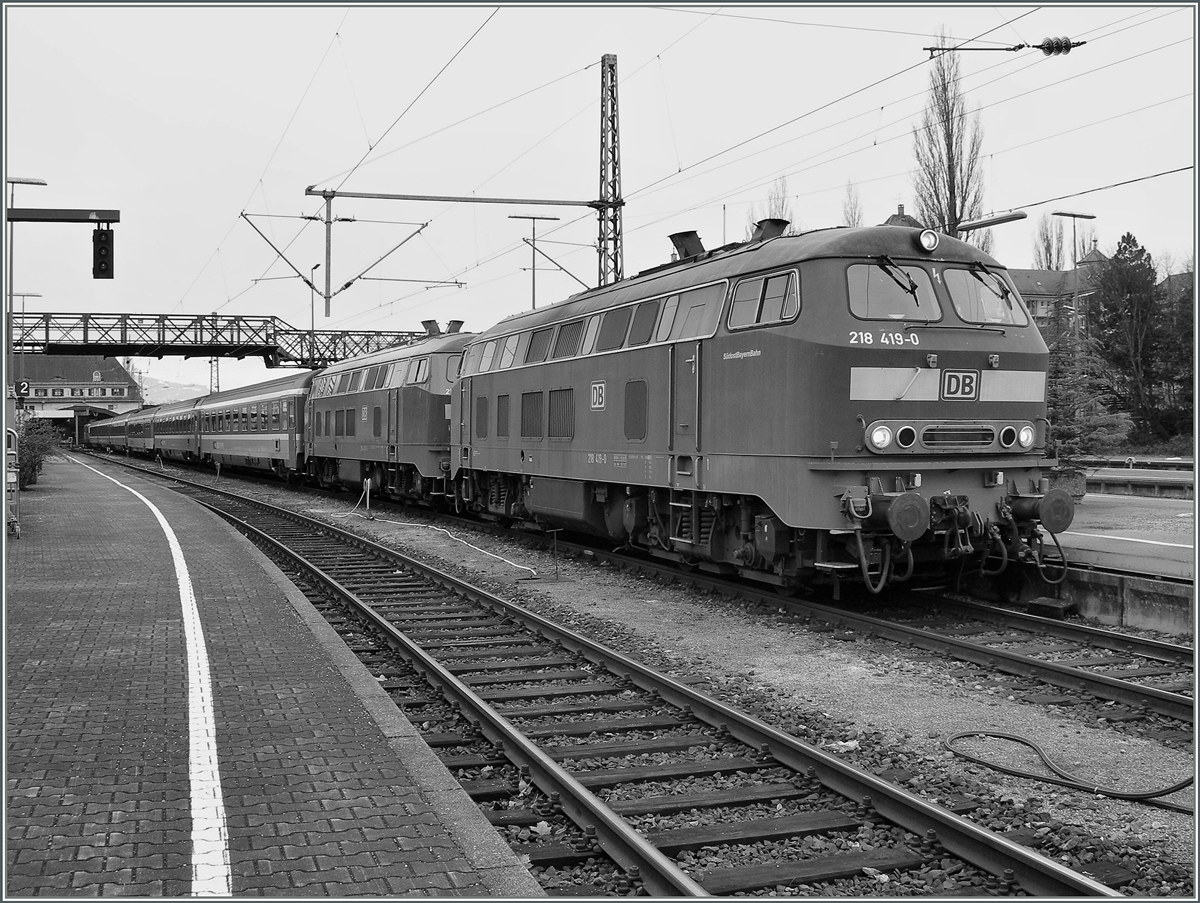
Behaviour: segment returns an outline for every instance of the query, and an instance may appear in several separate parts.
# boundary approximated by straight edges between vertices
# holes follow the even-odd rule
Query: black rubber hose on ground
[[[990,731],[969,731],[956,734],[944,741],[944,746],[955,755],[992,769],[1019,777],[1067,787],[1116,799],[1148,803],[1153,806],[1194,815],[1194,807],[1156,799],[1182,789],[1194,783],[1194,777],[1188,777],[1164,789],[1139,792],[1127,792],[1086,783],[1059,767],[1037,743],[1022,736]],[[954,747],[955,741],[966,737],[984,737],[1006,739],[1026,746],[1035,751],[1045,765],[1059,777],[1055,778],[998,764],[967,753]]]

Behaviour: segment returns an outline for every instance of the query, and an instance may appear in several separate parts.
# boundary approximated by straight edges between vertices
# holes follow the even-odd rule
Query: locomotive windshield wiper
[[[893,279],[901,288],[912,296],[918,307],[920,305],[917,285],[910,275],[899,267],[886,255],[880,255],[877,259],[879,267]],[[907,284],[900,279],[897,272],[903,275],[907,281]]]
[[[970,273],[980,282],[990,289],[994,295],[995,294],[1003,299],[1010,310],[1012,310],[1011,293],[1003,281],[980,261],[972,261]],[[999,286],[1000,291],[998,293],[995,286],[989,283],[980,276],[976,269],[980,270],[992,278],[995,284]]]

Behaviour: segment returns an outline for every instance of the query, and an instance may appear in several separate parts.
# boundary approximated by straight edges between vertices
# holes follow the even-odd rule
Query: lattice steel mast
[[[624,203],[621,197],[617,78],[617,59],[615,54],[604,54],[601,63],[600,143],[600,188],[597,206],[599,217],[598,251],[599,255],[598,285],[605,285],[623,279],[623,246],[621,209]]]

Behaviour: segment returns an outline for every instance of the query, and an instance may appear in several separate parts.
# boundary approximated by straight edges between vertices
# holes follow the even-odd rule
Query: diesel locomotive
[[[515,315],[479,334],[437,333],[421,342],[345,361],[313,376],[290,426],[296,445],[284,469],[315,480],[453,508],[486,519],[585,532],[689,567],[740,575],[787,590],[816,583],[860,582],[871,591],[961,562],[995,575],[1016,559],[1036,564],[1051,581],[1066,573],[1056,536],[1072,523],[1073,499],[1045,479],[1047,348],[1004,267],[974,247],[933,230],[893,226],[825,229],[785,236],[783,221],[766,220],[749,241],[706,251],[694,232],[672,236],[679,259],[611,285],[583,292],[550,307]],[[205,432],[212,418],[198,417],[196,443],[206,461]],[[255,428],[243,419],[237,441],[246,442]]]

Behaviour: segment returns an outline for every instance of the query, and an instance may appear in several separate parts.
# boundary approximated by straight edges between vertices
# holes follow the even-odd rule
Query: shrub
[[[60,447],[60,435],[49,420],[34,418],[25,419],[18,427],[19,488],[23,490],[28,486],[35,484],[46,459],[57,452]]]

